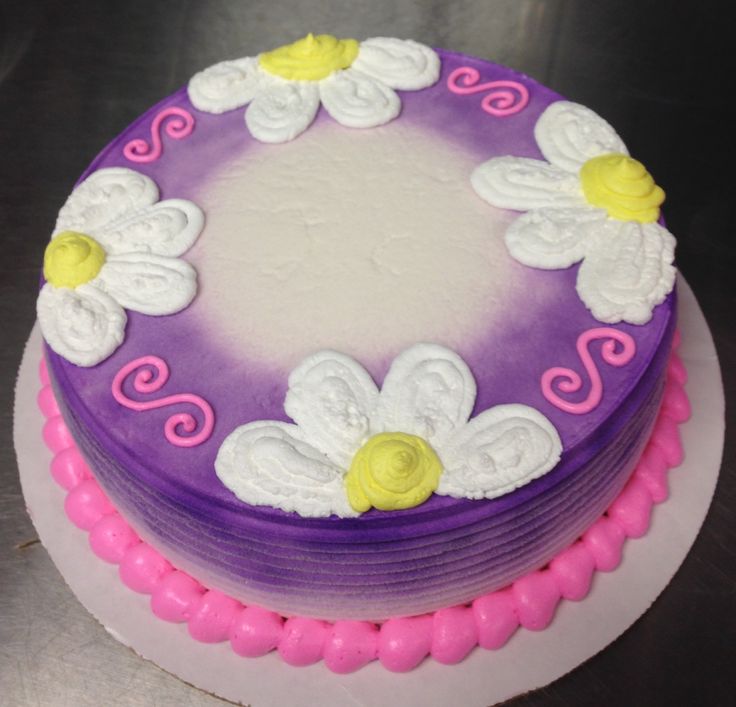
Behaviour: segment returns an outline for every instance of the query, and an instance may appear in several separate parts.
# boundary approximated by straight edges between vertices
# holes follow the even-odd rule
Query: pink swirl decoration
[[[193,117],[187,110],[176,107],[171,107],[158,112],[151,125],[151,145],[146,140],[138,138],[130,141],[124,146],[123,153],[128,160],[139,163],[149,163],[158,159],[163,151],[161,136],[163,122],[170,117],[164,129],[167,135],[174,139],[181,139],[189,135],[193,130],[195,121]]]
[[[450,91],[459,95],[468,95],[488,91],[490,92],[481,100],[481,107],[485,112],[498,117],[510,116],[519,112],[525,108],[529,101],[529,91],[522,83],[508,80],[499,80],[480,83],[480,73],[475,69],[466,65],[452,71],[447,80],[447,86]]]
[[[123,385],[126,378],[137,369],[139,369],[133,380],[133,386],[136,392],[146,395],[159,391],[166,383],[169,377],[169,368],[165,361],[158,357],[149,355],[134,360],[122,367],[115,376],[112,383],[112,393],[115,400],[124,407],[140,412],[183,403],[188,403],[197,407],[203,415],[204,421],[199,432],[192,434],[197,429],[198,421],[189,413],[177,413],[169,417],[165,424],[165,434],[167,441],[176,446],[183,447],[193,447],[205,442],[211,435],[214,425],[214,413],[209,403],[199,396],[188,393],[178,394],[144,402],[131,399],[123,391]],[[187,435],[182,435],[179,431],[179,426]]]
[[[603,389],[600,373],[588,349],[589,342],[599,339],[608,339],[602,344],[601,353],[602,360],[612,366],[620,367],[631,361],[636,351],[636,346],[632,337],[624,332],[611,328],[606,327],[591,329],[580,335],[577,341],[577,351],[591,382],[590,390],[586,399],[577,403],[568,401],[560,397],[553,389],[555,382],[561,392],[569,394],[579,391],[582,386],[581,376],[574,370],[561,367],[553,367],[544,372],[541,379],[542,393],[549,402],[566,412],[574,414],[585,414],[596,408],[602,399]],[[620,350],[616,350],[617,343],[621,345]]]

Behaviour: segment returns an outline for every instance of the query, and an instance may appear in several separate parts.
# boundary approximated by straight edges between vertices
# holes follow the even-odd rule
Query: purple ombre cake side
[[[489,207],[471,190],[469,166],[507,155],[540,159],[533,129],[546,108],[563,98],[525,76],[484,61],[439,50],[442,71],[436,84],[418,91],[401,91],[402,113],[393,123],[363,132],[335,125],[322,107],[309,131],[286,145],[262,145],[246,131],[241,110],[214,115],[195,109],[184,88],[155,106],[100,153],[81,179],[101,169],[131,167],[156,182],[161,199],[189,199],[203,210],[206,221],[196,244],[181,257],[197,269],[199,290],[193,302],[179,313],[158,317],[129,312],[124,342],[107,358],[91,368],[78,367],[46,347],[49,372],[64,419],[103,489],[141,538],[205,585],[287,616],[380,621],[466,603],[547,564],[600,517],[624,487],[650,435],[660,404],[676,321],[676,292],[656,306],[647,324],[601,324],[579,298],[575,287],[580,264],[552,271],[525,267],[506,254],[502,232],[516,212]],[[306,355],[335,348],[357,360],[381,388],[393,360],[410,344],[428,341],[454,350],[467,364],[478,386],[472,416],[498,405],[522,404],[538,410],[555,426],[563,447],[560,460],[550,472],[498,498],[475,500],[433,494],[424,504],[401,511],[370,510],[356,517],[311,518],[239,500],[215,473],[215,459],[226,437],[239,426],[263,420],[291,422],[283,407],[290,373]],[[577,343],[582,333],[612,328],[636,349],[625,365],[601,363],[601,344],[592,344],[601,397],[581,414],[561,408],[544,395],[543,374],[556,366],[585,373]],[[474,69],[487,82],[512,82],[527,91],[529,101],[518,112],[505,115],[482,110],[480,95],[449,90],[455,71]],[[145,137],[158,116],[171,108],[188,113],[195,123],[191,133],[177,140],[164,139],[163,152],[154,161],[134,163],[126,146]],[[146,396],[124,379],[113,395],[121,370],[149,356],[165,361],[169,375],[157,399],[185,394],[167,405],[141,405]],[[423,233],[406,233],[417,203],[434,189],[451,191],[456,213],[441,207],[445,235],[420,248]],[[189,412],[201,423],[202,406],[192,398],[210,405],[214,422],[209,438],[194,446],[174,445],[164,432],[174,409]],[[346,239],[324,236],[324,223],[344,219]],[[361,193],[380,216],[367,225],[356,200]],[[470,272],[469,263],[480,258],[473,237],[489,246],[480,270]],[[355,293],[332,273],[355,272]],[[346,212],[316,203],[323,194],[326,202],[346,202]],[[393,179],[397,184],[382,193],[376,183]],[[413,263],[421,273],[420,287],[410,277]],[[588,396],[590,376],[576,399]],[[361,228],[352,251],[345,244]],[[344,318],[355,326],[329,327]],[[265,207],[261,190],[274,196]],[[351,173],[348,160],[361,165]]]

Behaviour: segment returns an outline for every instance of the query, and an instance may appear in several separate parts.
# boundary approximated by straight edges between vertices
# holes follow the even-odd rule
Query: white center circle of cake
[[[188,257],[198,270],[200,293],[193,307],[216,339],[234,355],[289,369],[305,355],[329,342],[330,348],[360,357],[365,364],[375,362],[419,341],[441,341],[452,347],[467,348],[482,331],[479,321],[492,325],[503,310],[497,305],[509,290],[515,269],[503,244],[503,233],[513,215],[487,206],[466,187],[477,156],[431,132],[398,122],[370,131],[347,130],[325,120],[284,148],[248,144],[246,154],[236,154],[213,171],[195,198],[207,214],[205,246],[192,249]]]

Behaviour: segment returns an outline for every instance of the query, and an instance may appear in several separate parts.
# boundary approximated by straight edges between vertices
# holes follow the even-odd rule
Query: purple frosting
[[[472,501],[436,496],[417,508],[390,513],[373,510],[356,519],[312,519],[240,502],[215,476],[214,459],[224,438],[238,426],[259,419],[288,420],[283,409],[287,378],[263,361],[241,359],[211,343],[195,306],[177,315],[159,318],[130,313],[124,343],[109,359],[90,369],[78,368],[47,350],[50,371],[65,418],[103,487],[143,538],[197,578],[244,600],[283,612],[327,618],[383,618],[424,612],[465,601],[504,585],[544,562],[574,539],[600,515],[623,486],[645,442],[657,410],[674,323],[675,297],[672,293],[646,326],[619,324],[636,342],[636,357],[622,369],[601,365],[604,399],[594,411],[578,417],[557,409],[542,396],[539,377],[551,365],[581,369],[575,345],[581,332],[600,325],[579,300],[575,290],[577,266],[562,271],[540,271],[515,265],[513,304],[501,327],[478,322],[478,334],[458,351],[471,368],[479,388],[473,415],[497,404],[520,403],[536,408],[556,426],[563,443],[562,460],[552,472],[512,493],[491,501]],[[430,130],[478,155],[478,163],[501,154],[541,158],[532,134],[535,122],[545,108],[560,97],[529,78],[493,64],[442,51],[442,75],[435,86],[418,92],[402,92],[402,121]],[[195,198],[198,189],[214,168],[240,150],[244,156],[254,144],[244,125],[242,108],[216,117],[195,110],[182,89],[147,112],[98,155],[83,177],[102,167],[125,166],[149,175],[159,186],[162,198]],[[111,380],[123,365],[145,354],[161,356],[172,371],[165,390],[196,393],[212,403],[216,418],[214,433],[206,443],[192,448],[177,448],[166,442],[162,429],[172,410],[166,408],[140,414],[122,407],[111,397]],[[481,97],[453,95],[445,86],[449,72],[460,66],[474,66],[485,80],[518,80],[528,87],[531,101],[521,113],[505,118],[490,116],[479,108]],[[194,133],[184,140],[166,142],[163,158],[149,164],[131,164],[123,155],[123,145],[135,138],[147,138],[153,116],[168,105],[186,108],[197,118]],[[396,351],[386,351],[379,361],[361,361],[380,384]],[[328,120],[321,108],[317,121]]]

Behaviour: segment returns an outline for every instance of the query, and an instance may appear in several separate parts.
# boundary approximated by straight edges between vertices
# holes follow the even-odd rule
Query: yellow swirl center
[[[440,460],[429,444],[419,437],[404,433],[381,433],[370,438],[355,454],[346,478],[346,490],[351,507],[356,511],[363,512],[375,507],[381,510],[399,510],[413,507],[425,502],[437,487],[442,467]]]
[[[348,68],[358,55],[359,43],[353,39],[340,40],[330,35],[314,35],[310,33],[304,38],[260,55],[259,60],[261,68],[270,73],[288,80],[303,81],[317,81],[327,77],[335,71]]]
[[[43,272],[46,280],[56,287],[62,287],[72,289],[93,279],[98,275],[106,259],[105,251],[99,243],[93,238],[84,234],[66,230],[54,238],[48,245],[45,251]]]
[[[621,220],[645,223],[657,221],[659,214],[659,208],[665,198],[664,191],[656,184],[641,162],[622,154],[605,154],[586,161],[579,172],[584,196],[591,205],[605,209],[610,217]]]

